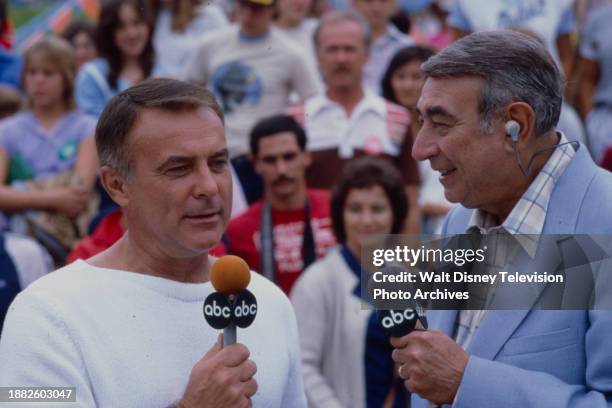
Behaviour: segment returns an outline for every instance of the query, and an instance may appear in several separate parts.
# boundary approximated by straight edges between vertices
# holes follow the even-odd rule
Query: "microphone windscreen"
[[[240,257],[232,255],[227,255],[220,258],[212,265],[211,272],[211,282],[216,291],[227,295],[239,293],[247,287],[250,281],[250,269],[247,263]]]

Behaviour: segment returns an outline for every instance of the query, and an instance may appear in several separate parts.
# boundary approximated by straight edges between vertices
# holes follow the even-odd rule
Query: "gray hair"
[[[467,76],[478,77],[484,80],[479,102],[480,125],[482,132],[489,133],[493,132],[493,121],[510,102],[524,102],[530,105],[535,113],[535,135],[542,135],[553,129],[559,120],[564,84],[563,77],[554,61],[543,45],[537,40],[527,35],[509,30],[500,30],[471,34],[459,40],[421,65],[426,76],[433,78],[454,78]]]
[[[99,119],[96,129],[95,136],[98,155],[101,165],[111,167],[124,177],[129,178],[131,174],[129,143],[128,136],[138,117],[141,112],[148,109],[158,109],[173,112],[185,112],[194,111],[200,108],[207,108],[213,112],[223,121],[223,113],[213,94],[208,90],[201,86],[177,80],[164,78],[146,80],[114,96],[106,105]]]
[[[313,39],[315,48],[318,48],[319,42],[319,35],[324,26],[334,24],[340,22],[349,21],[357,23],[361,27],[364,37],[365,48],[368,49],[372,41],[372,34],[367,20],[360,14],[354,10],[349,9],[344,11],[332,11],[323,15],[320,19],[319,23],[313,34]]]

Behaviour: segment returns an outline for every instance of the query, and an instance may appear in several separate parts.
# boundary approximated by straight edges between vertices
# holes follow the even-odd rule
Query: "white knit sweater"
[[[81,260],[38,280],[16,298],[9,311],[0,343],[0,386],[76,386],[77,403],[65,403],[70,407],[165,407],[178,401],[184,392],[192,367],[216,341],[217,333],[207,325],[202,312],[203,300],[212,290],[211,283],[189,284],[141,274],[93,267]],[[299,347],[294,313],[288,300],[279,289],[260,275],[253,273],[249,289],[257,296],[258,314],[252,326],[246,329],[238,329],[238,342],[245,344],[251,352],[250,358],[257,364],[258,393],[252,398],[254,407],[305,407],[301,373]]]

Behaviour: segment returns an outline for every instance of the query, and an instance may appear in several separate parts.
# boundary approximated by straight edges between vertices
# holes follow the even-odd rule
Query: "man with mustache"
[[[264,199],[255,203],[244,213],[231,221],[223,240],[226,252],[243,257],[252,269],[259,271],[277,284],[288,294],[294,283],[305,268],[316,259],[324,255],[328,249],[335,245],[331,224],[328,191],[322,190],[306,189],[305,172],[311,161],[311,153],[305,152],[306,138],[305,132],[291,116],[277,115],[259,121],[251,131],[250,140],[251,157],[256,171],[262,177],[264,185]]]
[[[408,133],[410,118],[408,112],[401,107],[386,101],[364,87],[362,83],[363,70],[368,58],[368,50],[371,40],[370,29],[366,20],[354,11],[328,13],[323,16],[314,37],[318,61],[325,83],[325,93],[307,99],[304,103],[290,108],[289,113],[302,123],[308,135],[308,149],[312,155],[312,164],[306,174],[308,187],[329,189],[333,186],[347,161],[364,154],[384,157],[396,164],[404,176],[410,201],[409,222],[411,232],[418,232],[420,222],[416,204],[417,188],[419,181],[418,170],[415,162],[410,155],[412,140]]]
[[[9,310],[0,342],[0,387],[75,387],[76,407],[176,407],[185,408],[306,407],[301,374],[296,322],[290,303],[278,288],[257,274],[252,274],[248,288],[257,298],[257,317],[249,328],[238,331],[238,343],[223,348],[218,331],[208,326],[203,316],[203,301],[213,290],[210,280],[211,265],[215,260],[208,251],[217,244],[227,224],[232,200],[232,186],[222,112],[212,93],[202,87],[170,79],[151,79],[130,88],[111,99],[102,113],[96,131],[96,143],[101,165],[100,176],[103,187],[125,214],[126,232],[112,247],[85,261],[79,260],[38,280],[18,295]]]

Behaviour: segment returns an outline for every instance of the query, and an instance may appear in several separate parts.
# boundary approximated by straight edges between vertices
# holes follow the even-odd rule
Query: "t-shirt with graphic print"
[[[302,246],[305,210],[301,208],[296,210],[278,210],[272,209],[274,256],[276,268],[276,282],[285,293],[289,294],[294,283],[303,271]],[[261,214],[264,202],[262,200],[252,205],[247,211],[230,222],[224,238],[225,252],[242,257],[252,269],[261,272],[260,239],[261,234],[260,227]],[[308,190],[307,194],[309,199],[311,223],[316,249],[316,257],[321,259],[336,243],[331,226],[329,192],[322,190]]]
[[[192,64],[187,73],[187,80],[207,85],[217,97],[223,109],[225,117],[228,148],[232,158],[248,153],[248,140],[250,130],[258,119],[283,112],[289,103],[289,95],[294,91],[301,100],[316,94],[319,88],[316,71],[312,59],[305,56],[305,51],[296,46],[289,38],[275,28],[271,28],[267,34],[255,37],[247,36],[239,32],[239,27],[234,26],[224,30],[207,34],[197,50]]]

